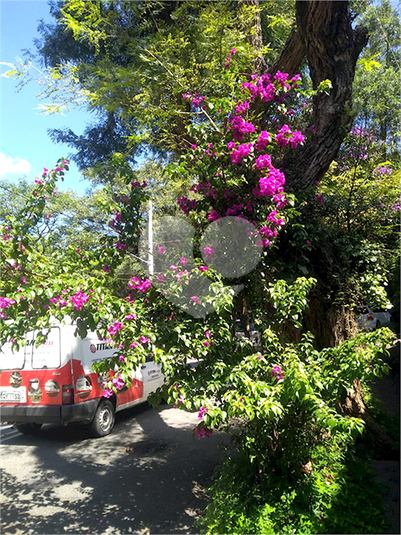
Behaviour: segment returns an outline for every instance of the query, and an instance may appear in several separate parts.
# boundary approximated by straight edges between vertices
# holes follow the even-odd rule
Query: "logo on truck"
[[[43,346],[52,346],[54,342],[53,340],[46,340],[46,341],[41,343],[40,345]],[[27,340],[26,346],[34,346],[36,342],[36,339],[30,339],[32,340]]]

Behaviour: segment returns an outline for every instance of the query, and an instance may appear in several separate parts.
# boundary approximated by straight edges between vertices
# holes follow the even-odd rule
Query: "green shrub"
[[[205,514],[199,525],[209,534],[241,534],[248,533],[259,534],[382,533],[385,528],[383,503],[379,487],[374,481],[368,462],[357,458],[350,439],[343,435],[335,439],[328,436],[313,451],[309,473],[299,473],[297,477],[290,480],[279,476],[273,470],[266,474],[262,484],[253,469],[243,454],[227,459],[211,490],[211,503],[207,506]]]

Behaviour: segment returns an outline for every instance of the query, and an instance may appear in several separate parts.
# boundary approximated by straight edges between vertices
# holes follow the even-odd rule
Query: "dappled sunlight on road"
[[[165,406],[159,412],[144,405],[118,414],[112,435],[99,439],[91,439],[86,428],[82,426],[57,427],[52,425],[44,426],[37,436],[23,436],[9,428],[3,429],[0,462],[3,469],[2,526],[5,533],[47,534],[70,533],[197,533],[194,520],[207,503],[204,487],[210,485],[213,469],[222,457],[223,449],[218,446],[230,443],[228,435],[218,434],[199,440],[193,438],[193,428],[199,421],[196,414]]]

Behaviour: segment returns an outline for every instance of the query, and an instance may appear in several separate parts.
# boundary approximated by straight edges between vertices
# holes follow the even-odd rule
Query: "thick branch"
[[[282,166],[286,174],[288,189],[296,193],[309,187],[322,178],[337,154],[343,139],[350,129],[352,118],[350,113],[352,105],[352,86],[357,58],[368,40],[367,30],[363,28],[352,29],[348,1],[301,1],[296,2],[297,29],[304,44],[311,78],[315,89],[323,81],[328,79],[332,82],[333,88],[328,95],[322,93],[315,97],[312,123],[315,127],[315,134],[307,144],[288,155]]]
[[[299,67],[306,53],[304,42],[299,31],[294,28],[291,32],[279,56],[268,70],[269,74],[273,75],[278,71],[288,73],[291,77],[298,73]]]

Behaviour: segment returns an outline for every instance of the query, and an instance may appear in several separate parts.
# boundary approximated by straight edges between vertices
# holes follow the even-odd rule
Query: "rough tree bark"
[[[313,86],[315,90],[323,80],[330,80],[333,87],[329,94],[321,93],[315,97],[313,105],[313,117],[312,122],[315,126],[315,134],[305,146],[291,152],[284,161],[281,167],[286,175],[287,189],[297,194],[321,179],[336,156],[341,144],[351,125],[352,87],[357,59],[368,40],[368,30],[361,27],[352,28],[349,1],[322,1],[296,0],[296,25],[290,34],[284,47],[276,61],[267,70],[264,62],[258,58],[255,65],[256,71],[274,73],[278,70],[294,75],[298,70],[302,60],[306,57]],[[256,50],[262,49],[262,37],[258,0],[243,0],[243,4],[255,6],[254,28],[250,35],[249,40]]]
[[[262,53],[263,41],[261,22],[259,0],[241,0],[241,5],[253,9],[253,19],[251,27],[245,29],[248,37],[247,38],[248,41],[252,46],[255,51],[259,52],[254,62],[254,72],[262,73],[267,71],[267,65]]]
[[[357,59],[368,40],[368,30],[361,27],[352,28],[349,1],[324,1],[296,0],[296,25],[290,34],[284,47],[276,61],[268,68],[258,60],[254,67],[260,72],[267,72],[272,75],[279,70],[292,76],[296,74],[305,55],[314,89],[324,80],[330,80],[332,87],[329,94],[321,93],[314,98],[312,123],[315,127],[315,134],[304,146],[292,151],[285,159],[281,166],[286,176],[286,189],[296,194],[312,186],[323,177],[336,156],[344,138],[349,131],[352,121],[352,88]],[[360,382],[357,378],[354,382],[354,393],[348,393],[344,402],[338,404],[338,410],[343,414],[362,418],[375,442],[388,451],[392,449],[392,440],[370,415],[363,398]],[[343,313],[324,300],[317,299],[317,304],[323,307],[317,323],[331,333],[335,346],[345,337],[343,322],[346,318]],[[254,22],[254,32],[249,40],[255,48],[261,50],[262,46],[262,35],[259,15]],[[255,6],[255,13],[258,13],[259,0],[242,0],[246,4]]]
[[[344,402],[339,402],[337,408],[341,414],[360,418],[364,420],[366,428],[372,441],[382,450],[382,452],[387,459],[395,455],[395,459],[399,457],[394,448],[394,443],[392,439],[382,427],[375,421],[365,403],[363,396],[362,388],[359,379],[355,379],[353,383],[354,392],[348,393]]]
[[[357,58],[369,39],[367,29],[359,27],[352,29],[349,1],[311,1],[297,0],[296,5],[296,28],[292,31],[282,52],[270,70],[288,72],[294,74],[303,58],[302,51],[306,56],[313,85],[315,90],[323,80],[330,80],[333,87],[329,94],[321,93],[315,97],[313,105],[313,117],[312,122],[315,126],[315,134],[306,145],[295,151],[286,158],[282,166],[287,178],[288,190],[297,193],[309,187],[322,178],[337,154],[341,144],[351,125],[352,119],[350,112],[352,107],[352,86]]]
[[[298,29],[295,27],[290,34],[280,54],[273,64],[269,67],[268,72],[270,74],[274,74],[279,70],[282,72],[288,73],[291,77],[297,74],[300,65],[306,53],[305,43]]]
[[[343,140],[350,129],[352,121],[352,87],[357,59],[368,40],[368,33],[365,28],[357,27],[353,30],[349,5],[349,1],[322,1],[296,0],[296,23],[276,61],[267,69],[258,61],[255,67],[272,75],[279,70],[293,75],[298,72],[301,62],[306,58],[313,85],[316,89],[323,80],[330,80],[332,84],[329,94],[321,93],[316,96],[313,103],[313,117],[311,122],[315,127],[315,133],[305,145],[289,152],[280,166],[286,177],[286,190],[297,195],[321,179],[336,156]],[[332,341],[338,343],[345,334],[343,312],[325,299],[323,303],[318,299],[317,306],[324,309],[325,314],[321,321]],[[261,51],[263,44],[259,13],[259,0],[242,0],[243,5],[254,5],[255,13],[253,30],[250,34],[249,40],[255,49]],[[323,280],[319,281],[324,287],[321,294],[331,295],[337,291],[329,282],[329,292]],[[322,251],[328,264],[335,261],[330,250]],[[315,335],[321,338],[318,332],[323,330],[321,325]],[[321,341],[326,343],[328,338],[326,334]],[[325,265],[323,271],[329,266]]]
[[[298,72],[301,62],[306,58],[313,85],[315,90],[323,80],[331,80],[332,88],[328,94],[322,92],[314,98],[312,123],[315,127],[315,133],[304,146],[289,152],[280,166],[286,177],[286,190],[297,194],[312,186],[323,177],[337,154],[343,140],[350,129],[352,121],[352,88],[356,64],[359,55],[368,40],[367,29],[359,27],[353,29],[349,5],[349,1],[324,1],[296,0],[296,23],[276,61],[268,69],[258,58],[254,68],[260,72],[267,72],[272,75],[279,70],[293,75]],[[344,333],[344,323],[341,311],[326,301],[316,304],[324,306],[326,330],[332,332],[332,340],[338,343]],[[256,51],[261,51],[263,44],[259,10],[259,0],[242,0],[242,5],[253,6],[255,15],[252,29],[249,33],[249,41]],[[324,258],[328,262],[335,262],[329,250]],[[331,295],[337,288],[330,288],[329,292],[321,292]]]

